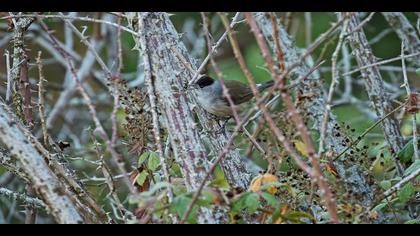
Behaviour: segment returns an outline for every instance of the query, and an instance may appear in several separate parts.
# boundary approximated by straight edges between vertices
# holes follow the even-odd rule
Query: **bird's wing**
[[[241,82],[233,80],[224,80],[225,84],[228,89],[233,102],[236,105],[246,102],[251,99],[253,94],[252,93],[251,89],[245,84]],[[225,97],[226,102],[228,102],[228,101]],[[240,92],[242,94],[237,94]]]

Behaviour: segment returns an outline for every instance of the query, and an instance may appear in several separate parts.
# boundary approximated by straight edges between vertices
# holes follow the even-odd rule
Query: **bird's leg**
[[[220,134],[225,133],[226,129],[226,126],[228,122],[231,117],[227,117],[225,118],[218,118],[218,124],[220,125],[220,129],[215,132],[218,134]]]

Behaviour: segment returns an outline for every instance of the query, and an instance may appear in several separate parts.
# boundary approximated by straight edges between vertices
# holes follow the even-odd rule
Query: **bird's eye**
[[[211,79],[213,78],[206,76],[201,77],[197,82],[197,84],[200,88],[204,88],[204,87],[212,85],[214,83],[214,79]]]

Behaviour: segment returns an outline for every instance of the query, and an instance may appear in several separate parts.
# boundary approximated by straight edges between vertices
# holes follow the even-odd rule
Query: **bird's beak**
[[[195,84],[191,84],[193,85],[189,85],[186,90],[188,90],[189,91],[198,89],[198,86]]]

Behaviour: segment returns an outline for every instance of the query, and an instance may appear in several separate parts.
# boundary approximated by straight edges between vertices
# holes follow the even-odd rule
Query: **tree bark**
[[[139,33],[140,37],[135,39],[139,45],[143,57],[146,83],[149,93],[149,99],[156,99],[156,101],[151,101],[151,105],[155,103],[157,107],[152,107],[153,112],[157,110],[162,113],[163,125],[168,131],[168,133],[175,158],[180,165],[186,187],[190,191],[194,191],[198,189],[210,167],[206,148],[204,143],[200,136],[198,128],[199,124],[196,123],[193,112],[189,105],[192,101],[186,92],[187,79],[192,77],[191,73],[181,62],[179,56],[182,56],[191,65],[193,64],[175,29],[166,13],[138,13],[139,24]],[[218,218],[208,209],[202,208],[199,215],[199,223],[219,223]],[[176,52],[179,52],[178,57]]]
[[[22,128],[19,121],[10,114],[6,106],[0,100],[0,141],[6,146],[9,151],[11,156],[15,158],[21,165],[23,170],[30,179],[32,186],[36,192],[42,199],[55,219],[59,223],[83,223],[82,217],[80,216],[76,207],[67,194],[65,190],[56,177],[51,171],[41,155],[38,152],[31,144],[29,139],[25,136],[21,130]]]
[[[313,123],[313,129],[319,130],[322,126],[326,100],[322,84],[317,73],[311,73],[306,80],[302,80],[296,88],[296,91],[301,91],[305,94],[310,94],[312,98],[302,100],[297,106],[306,114]],[[347,188],[360,195],[360,201],[362,205],[368,206],[373,201],[373,194],[372,190],[368,184],[360,169],[356,164],[349,163],[345,163],[340,159],[334,163]],[[281,21],[277,21],[277,25],[280,39],[280,46],[283,52],[285,65],[286,69],[292,65],[299,62],[304,52],[302,49],[296,47],[293,39],[286,31],[280,22]],[[338,123],[334,114],[330,112],[326,132],[326,138],[325,142],[327,151],[332,151],[337,154],[341,152],[344,148],[342,145],[345,139],[345,134],[335,135],[340,132],[335,128]],[[263,33],[266,40],[273,51],[273,55],[277,55],[277,50],[273,28],[269,13],[254,13],[257,22]],[[292,81],[303,77],[309,73],[313,64],[312,58],[308,57],[301,65],[291,71],[289,75]]]
[[[371,66],[362,70],[361,73],[365,83],[365,88],[374,109],[378,117],[383,117],[394,109],[390,102],[389,97],[385,92],[384,84],[379,70],[377,66]],[[354,13],[350,19],[349,26],[346,32],[350,33],[347,39],[352,49],[359,67],[363,67],[377,62],[375,57],[368,43],[368,41],[362,29],[355,31],[354,30],[360,23],[358,13]],[[396,154],[403,148],[403,140],[398,122],[394,116],[388,116],[381,124],[385,138],[389,146],[391,153],[394,158],[398,172],[402,177],[403,173],[402,166],[396,158]]]
[[[416,32],[416,30],[410,23],[403,13],[399,12],[382,12],[382,14],[388,22],[398,36],[404,44],[407,51],[411,54],[418,53],[420,49],[420,40]],[[410,58],[406,59],[410,61],[417,67],[420,67],[420,55],[415,57]]]

